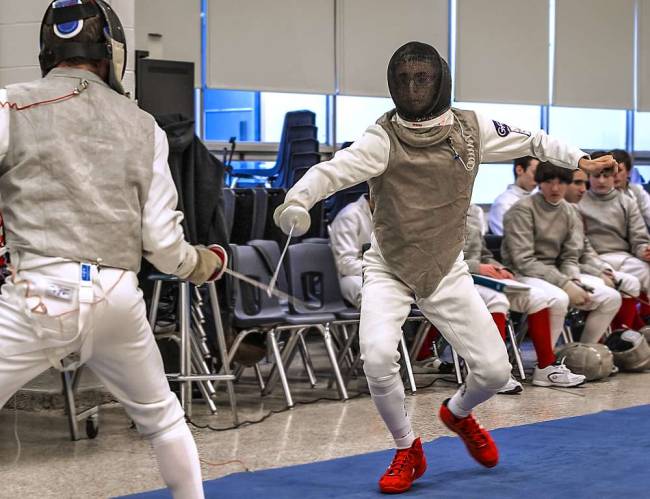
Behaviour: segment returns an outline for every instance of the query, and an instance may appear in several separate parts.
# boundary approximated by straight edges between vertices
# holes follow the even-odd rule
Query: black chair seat
[[[348,320],[355,321],[360,319],[360,311],[354,308],[350,308],[336,313],[336,318],[339,320]]]
[[[312,314],[290,314],[285,317],[285,322],[290,325],[313,324],[324,324],[332,322],[337,318],[334,314],[324,313],[314,313]]]
[[[281,313],[263,313],[260,314],[242,317],[237,317],[237,314],[233,318],[233,325],[238,329],[245,329],[254,327],[258,327],[264,329],[271,328],[283,324],[287,322],[285,314]]]

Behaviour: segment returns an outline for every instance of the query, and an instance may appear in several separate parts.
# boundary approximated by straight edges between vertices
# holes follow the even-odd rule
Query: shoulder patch
[[[501,137],[505,137],[509,134],[511,130],[509,126],[505,124],[499,122],[495,120],[493,120],[493,124],[494,124],[497,135]]]
[[[516,127],[512,127],[506,124],[493,120],[493,124],[494,124],[497,135],[501,137],[507,137],[511,132],[523,135],[530,137],[531,136],[531,132]]]

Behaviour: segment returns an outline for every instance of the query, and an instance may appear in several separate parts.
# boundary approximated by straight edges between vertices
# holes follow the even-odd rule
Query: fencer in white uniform
[[[534,178],[536,168],[539,163],[539,160],[530,156],[518,158],[513,161],[513,167],[515,178],[515,183],[508,185],[505,191],[498,195],[490,206],[488,217],[488,223],[491,233],[501,236],[503,235],[503,218],[505,214],[516,202],[525,197],[530,196],[535,189],[536,185]]]
[[[167,162],[168,146],[165,134],[150,116],[123,95],[124,34],[118,18],[106,2],[98,1],[70,7],[48,8],[41,30],[41,62],[44,78],[0,89],[0,101],[13,103],[0,108],[0,195],[13,273],[0,294],[0,408],[16,390],[51,366],[66,371],[85,363],[123,406],[141,434],[150,440],[163,478],[175,498],[192,499],[204,497],[197,449],[180,405],[166,381],[162,360],[150,327],[136,274],[143,256],[160,270],[198,284],[216,277],[227,261],[222,248],[193,247],[184,240],[176,191]],[[79,35],[63,39],[58,32],[68,30],[71,24],[79,26]],[[56,25],[60,15],[67,18],[66,25]],[[98,47],[104,47],[104,59],[98,59]]]
[[[611,157],[592,162],[585,153],[547,135],[543,131],[529,132],[491,120],[477,113],[451,108],[451,77],[446,63],[430,45],[411,41],[395,52],[388,66],[389,87],[396,109],[385,114],[348,148],[337,152],[333,159],[312,167],[286,195],[285,203],[277,208],[274,219],[286,234],[294,227],[294,234],[304,233],[310,223],[308,211],[315,203],[340,190],[368,180],[374,202],[372,247],[364,254],[360,344],[365,373],[374,403],[392,435],[398,449],[392,464],[380,479],[379,488],[385,492],[404,492],[425,471],[426,464],[404,405],[404,388],[399,374],[398,349],[402,326],[414,302],[469,366],[469,374],[465,383],[452,398],[441,405],[440,417],[447,426],[460,435],[472,456],[484,466],[492,467],[498,463],[498,452],[488,432],[479,425],[470,413],[477,405],[493,396],[509,379],[511,368],[504,344],[486,307],[475,288],[463,258],[464,226],[475,176],[480,162],[503,161],[529,154],[542,159],[551,158],[568,169],[580,167],[597,171],[614,163]]]
[[[370,243],[372,228],[372,217],[370,203],[365,193],[355,201],[344,207],[337,215],[329,226],[330,244],[336,263],[342,295],[346,301],[358,308],[361,306],[362,273],[362,252],[363,246]]]

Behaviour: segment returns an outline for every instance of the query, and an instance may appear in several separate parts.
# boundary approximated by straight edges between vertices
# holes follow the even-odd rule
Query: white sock
[[[184,420],[181,420],[168,430],[153,436],[150,440],[157,459],[161,476],[171,492],[174,499],[204,499],[203,487],[198,452],[192,435]]]
[[[552,308],[550,308],[551,339],[551,344],[554,349],[563,331],[566,314],[566,310],[555,310]]]
[[[411,447],[415,439],[410,420],[405,407],[405,393],[403,384],[398,372],[387,378],[377,378],[367,377],[368,384],[372,399],[379,413],[393,437],[397,448],[402,449]]]

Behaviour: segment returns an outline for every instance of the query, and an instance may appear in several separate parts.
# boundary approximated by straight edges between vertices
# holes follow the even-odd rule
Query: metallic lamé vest
[[[69,68],[55,68],[43,79],[7,87],[8,100],[21,106],[59,97],[69,93],[83,80],[88,80],[88,88],[79,95],[60,102],[40,105],[26,110],[10,112],[10,140],[8,153],[0,166],[0,209],[4,218],[7,244],[11,251],[21,251],[79,261],[99,262],[105,266],[137,271],[140,265],[142,250],[142,211],[152,179],[154,154],[154,120],[133,102],[114,91],[95,74],[82,70]]]
[[[375,204],[373,215],[375,236],[384,259],[392,271],[420,297],[426,297],[435,291],[441,280],[450,270],[464,245],[465,223],[474,183],[480,161],[480,132],[474,112],[454,109],[454,125],[430,128],[421,131],[403,127],[393,120],[394,110],[383,115],[377,122],[386,132],[390,140],[390,153],[387,168],[383,174],[369,181]],[[454,150],[459,154],[457,159]]]

